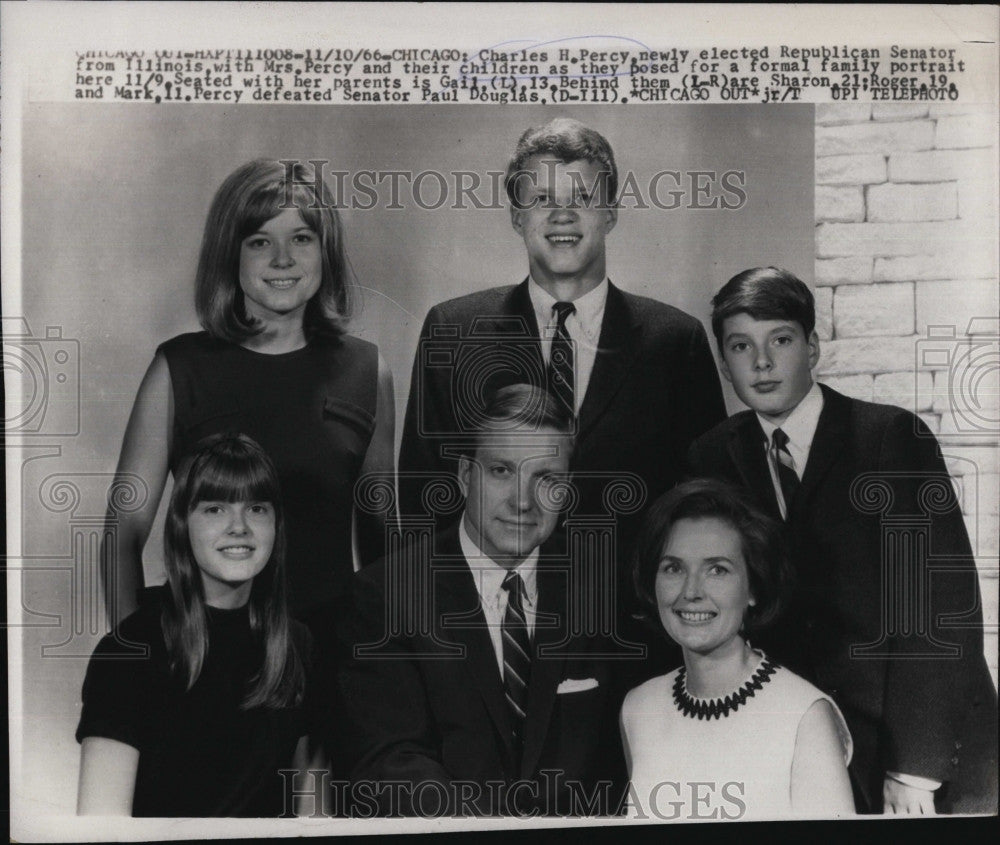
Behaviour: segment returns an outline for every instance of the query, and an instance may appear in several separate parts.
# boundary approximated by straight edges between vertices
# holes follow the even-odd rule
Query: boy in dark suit
[[[774,656],[813,680],[839,702],[856,743],[851,769],[859,810],[890,813],[997,812],[996,695],[983,656],[982,619],[974,560],[962,515],[937,443],[923,421],[903,409],[851,399],[813,381],[812,372],[820,356],[812,292],[790,272],[758,267],[733,277],[713,299],[713,328],[721,355],[723,374],[750,410],[735,415],[695,442],[688,453],[690,474],[726,478],[750,489],[763,507],[786,522],[799,580],[796,602],[787,622],[768,645]]]
[[[415,359],[399,457],[400,512],[405,516],[432,516],[440,527],[454,522],[454,513],[428,513],[429,486],[456,476],[457,463],[447,450],[474,432],[484,396],[502,384],[529,383],[548,389],[573,415],[576,443],[571,463],[576,491],[568,516],[615,521],[619,623],[628,627],[634,603],[627,575],[630,542],[649,504],[681,479],[685,454],[692,440],[726,417],[721,388],[706,334],[698,320],[671,305],[622,291],[607,278],[605,240],[617,223],[618,172],[612,150],[604,136],[574,120],[559,118],[523,133],[507,169],[506,184],[513,229],[524,241],[529,274],[519,285],[487,289],[439,304],[428,312]],[[627,663],[637,670],[634,683],[667,667],[650,664],[644,676],[635,660]],[[626,639],[646,639],[638,626],[624,632]]]

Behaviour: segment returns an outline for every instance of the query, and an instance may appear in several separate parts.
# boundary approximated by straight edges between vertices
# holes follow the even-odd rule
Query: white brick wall
[[[891,122],[909,120],[926,117],[930,108],[927,103],[916,102],[911,104],[877,103],[872,104],[872,117],[873,121]]]
[[[897,184],[889,183],[871,186],[867,192],[867,210],[868,220],[879,222],[892,221],[933,221],[954,219],[958,217],[958,190],[955,182],[920,184]]]
[[[995,116],[980,113],[953,117],[943,117],[937,120],[934,146],[939,149],[963,149],[995,146],[998,136],[998,130]]]
[[[916,331],[919,335],[926,335],[927,325],[954,325],[959,336],[964,333],[973,317],[989,316],[1000,313],[1000,299],[996,282],[989,279],[975,280],[919,281],[915,283]]]
[[[971,279],[996,279],[997,273],[996,258],[991,249],[971,250],[956,249],[952,244],[934,254],[921,254],[899,257],[880,257],[874,259],[873,281]]]
[[[842,257],[864,255],[885,256],[927,255],[938,251],[951,249],[958,245],[966,249],[981,250],[994,248],[996,238],[996,231],[989,237],[979,228],[957,219],[939,222],[891,223],[879,222],[844,223],[822,223],[818,228],[816,240],[817,256],[822,257]]]
[[[934,150],[910,153],[904,152],[891,154],[888,158],[888,178],[894,182],[908,182],[915,183],[976,178],[978,174],[988,175],[993,164],[993,153],[988,149],[971,149],[967,150]],[[874,163],[869,163],[868,168],[875,168]],[[855,156],[842,158],[860,158]]]
[[[1000,299],[998,281],[997,116],[984,105],[960,103],[834,104],[816,106],[816,259],[817,330],[822,341],[818,378],[849,396],[907,407],[918,414],[938,437],[961,496],[963,511],[975,544],[986,621],[986,652],[993,676],[997,679],[998,553],[1000,549],[1000,375],[996,322],[978,322],[974,339],[965,335],[971,318],[998,318]],[[928,326],[954,326],[955,337],[927,337]],[[922,356],[928,348],[935,354],[928,365]]]
[[[829,288],[820,288],[815,291],[816,331],[820,340],[832,340],[833,328],[833,290]]]
[[[816,160],[816,185],[849,185],[881,183],[887,179],[887,164],[885,156],[881,154],[869,154],[867,155],[849,155],[829,156]],[[911,155],[922,155],[916,152]],[[964,153],[955,153],[956,156]]]
[[[817,220],[836,221],[863,221],[865,216],[865,206],[863,190],[861,186],[837,187],[818,185],[815,189],[815,216]]]
[[[817,259],[815,263],[815,283],[817,287],[847,284],[870,284],[873,280],[873,258],[865,256],[827,259]]]
[[[818,370],[821,377],[827,374],[838,375],[871,374],[886,372],[913,370],[915,357],[914,337],[862,337],[839,339],[835,338],[823,345]]]
[[[884,123],[868,121],[862,123],[837,126],[824,126],[816,128],[816,156],[873,153],[888,153],[894,151],[911,151],[931,149],[934,145],[935,130],[933,121],[911,121],[899,123]],[[947,120],[966,120],[966,118],[950,118]]]
[[[914,331],[914,287],[911,282],[861,286],[853,285],[835,289],[834,306],[834,335],[838,338],[865,336],[912,335]]]
[[[929,372],[916,373],[916,382],[913,374],[905,372],[893,372],[875,376],[873,396],[875,402],[899,406],[914,412],[927,412],[933,409],[933,374]]]

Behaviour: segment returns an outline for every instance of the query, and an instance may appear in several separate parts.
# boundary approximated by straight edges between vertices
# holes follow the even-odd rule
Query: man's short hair
[[[532,156],[542,155],[566,163],[583,160],[597,165],[602,174],[606,190],[604,201],[609,206],[615,205],[618,189],[618,172],[611,146],[601,134],[574,119],[566,118],[556,118],[543,126],[529,128],[521,136],[506,171],[505,188],[512,206],[519,207],[518,178],[524,171],[527,162]]]
[[[746,313],[756,320],[787,320],[799,323],[807,340],[815,329],[815,306],[813,294],[801,280],[789,271],[774,267],[748,269],[732,277],[712,299],[712,329],[721,353],[723,346],[723,324],[726,319],[741,313]]]
[[[559,401],[543,388],[528,384],[513,384],[496,389],[489,397],[481,414],[475,439],[466,451],[466,457],[473,457],[475,452],[491,434],[533,432],[543,428],[551,429],[565,435],[571,441],[574,428],[574,421],[565,405]]]

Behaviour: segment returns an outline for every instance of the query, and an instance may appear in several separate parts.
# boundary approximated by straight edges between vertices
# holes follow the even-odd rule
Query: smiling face
[[[584,160],[566,163],[538,155],[528,159],[518,181],[518,195],[523,208],[511,207],[512,226],[524,240],[532,278],[546,290],[560,283],[575,283],[581,295],[599,284],[606,276],[605,237],[613,228],[617,219],[617,209],[599,207],[605,200],[605,179],[596,163]]]
[[[307,302],[319,291],[322,279],[322,257],[320,237],[304,221],[296,208],[289,208],[267,221],[242,241],[240,249],[239,270],[240,286],[244,294],[247,315],[267,323],[273,320],[297,315],[301,319]]]
[[[207,604],[218,607],[240,607],[248,601],[254,577],[262,571],[270,559],[276,532],[275,511],[270,502],[240,502],[200,501],[188,515],[188,534],[194,558],[200,570]]]
[[[466,498],[464,523],[471,538],[485,554],[501,566],[514,568],[551,535],[560,516],[550,494],[554,482],[568,472],[570,439],[554,429],[542,427],[539,431],[483,435],[486,440],[476,451],[474,459],[462,458],[459,464],[459,480]]]
[[[703,655],[743,646],[739,634],[747,608],[752,602],[748,571],[739,534],[730,524],[716,517],[684,518],[674,524],[666,541],[655,579],[655,592],[660,620],[669,636],[685,650]]]
[[[819,342],[815,331],[807,339],[801,326],[796,321],[774,320],[757,320],[745,312],[724,319],[722,330],[722,374],[732,383],[737,394],[743,402],[770,422],[780,426],[813,386],[812,371],[819,359]]]

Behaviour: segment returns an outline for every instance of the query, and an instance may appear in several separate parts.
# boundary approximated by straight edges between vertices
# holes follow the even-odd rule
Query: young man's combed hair
[[[800,324],[805,338],[809,338],[815,327],[815,307],[813,294],[801,280],[789,271],[774,267],[748,269],[732,277],[718,292],[712,300],[712,328],[720,350],[723,342],[723,324],[726,319],[741,313],[749,314],[754,320],[790,320]]]
[[[618,172],[611,146],[602,135],[578,121],[567,118],[556,118],[543,126],[530,128],[523,133],[517,144],[514,155],[507,166],[505,188],[510,202],[516,207],[520,207],[518,188],[520,178],[529,174],[525,170],[528,160],[534,156],[544,156],[566,163],[577,161],[588,161],[597,165],[605,185],[605,204],[615,206],[618,189]]]

